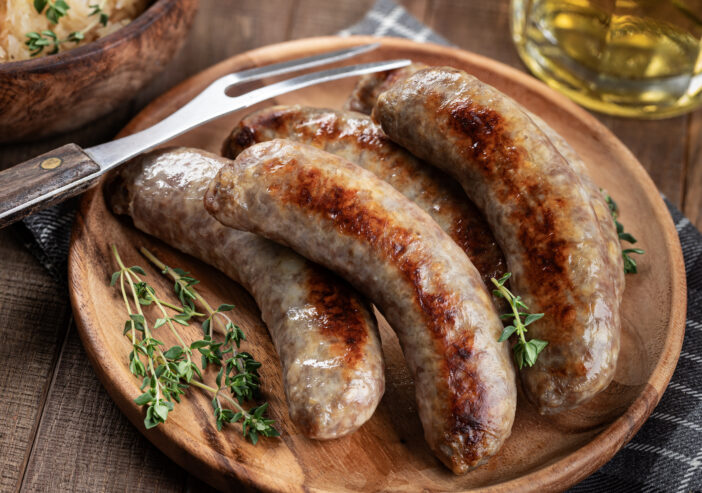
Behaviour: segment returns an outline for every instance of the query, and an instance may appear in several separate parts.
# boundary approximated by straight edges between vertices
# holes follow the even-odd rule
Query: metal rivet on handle
[[[40,166],[41,168],[49,170],[54,169],[58,167],[62,164],[62,160],[60,158],[56,157],[52,157],[46,159],[41,162]]]

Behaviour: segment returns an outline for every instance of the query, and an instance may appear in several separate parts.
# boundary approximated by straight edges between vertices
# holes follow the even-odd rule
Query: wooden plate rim
[[[564,96],[527,74],[489,58],[456,48],[389,37],[355,36],[346,37],[324,36],[279,43],[248,51],[223,61],[183,81],[150,103],[123,128],[118,137],[135,132],[153,110],[166,100],[179,99],[187,87],[204,80],[212,80],[222,67],[235,62],[244,65],[254,65],[257,58],[275,58],[276,52],[299,53],[321,52],[330,43],[353,45],[378,42],[391,48],[430,52],[466,60],[472,64],[510,79],[538,94],[586,124],[597,134],[613,144],[613,151],[622,157],[623,162],[635,176],[651,198],[657,219],[663,225],[666,245],[671,253],[669,268],[673,278],[670,316],[664,345],[659,358],[643,390],[626,411],[591,441],[562,459],[513,480],[470,491],[526,491],[545,487],[567,487],[580,481],[610,460],[615,453],[634,436],[658,403],[673,374],[682,347],[686,316],[686,280],[684,263],[678,235],[668,210],[657,188],[643,167],[623,143],[592,115]],[[182,467],[190,470],[194,458],[200,469],[214,473],[208,479],[231,476],[252,486],[266,490],[290,488],[283,479],[255,466],[239,467],[232,461],[234,470],[214,470],[204,455],[185,453],[192,450],[178,433],[167,433],[171,429],[161,426],[147,432],[143,427],[142,416],[125,403],[124,396],[131,396],[134,390],[123,383],[108,380],[102,367],[110,361],[99,357],[104,351],[100,340],[91,334],[91,321],[75,287],[80,278],[77,273],[83,266],[76,246],[83,231],[84,216],[93,200],[102,200],[99,185],[86,193],[82,200],[72,233],[68,261],[70,296],[77,328],[89,358],[101,382],[120,409],[137,428],[143,434],[163,452]],[[250,470],[260,470],[262,474],[250,475]],[[224,488],[227,483],[217,483]]]

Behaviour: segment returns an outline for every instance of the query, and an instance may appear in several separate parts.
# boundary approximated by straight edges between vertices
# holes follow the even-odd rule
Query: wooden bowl
[[[674,224],[654,184],[632,154],[596,118],[534,78],[486,58],[455,49],[382,37],[382,48],[360,57],[358,61],[406,57],[432,64],[448,64],[464,69],[507,93],[552,125],[581,153],[596,183],[607,188],[620,204],[622,221],[647,251],[640,259],[640,274],[628,276],[623,305],[622,349],[614,382],[590,403],[558,416],[540,417],[520,394],[515,425],[502,451],[487,464],[464,476],[454,476],[428,451],[416,411],[413,385],[395,336],[385,322],[380,325],[386,364],[386,392],[373,418],[351,436],[327,442],[307,440],[289,420],[278,360],[253,300],[235,283],[201,263],[134,229],[128,220],[118,219],[107,210],[100,187],[86,194],[76,220],[69,259],[70,292],[80,336],[98,376],[121,410],[144,435],[177,463],[221,489],[236,490],[242,483],[266,490],[295,491],[462,491],[481,488],[493,491],[535,491],[562,490],[579,481],[608,461],[636,432],[658,402],[674,370],[683,339],[686,299],[685,276],[681,250]],[[235,319],[248,335],[247,347],[262,363],[263,386],[270,409],[282,432],[281,439],[264,439],[255,446],[242,440],[237,426],[217,433],[208,396],[193,389],[162,426],[145,431],[142,410],[132,402],[140,393],[138,380],[129,373],[126,362],[130,343],[121,333],[125,318],[117,289],[108,287],[109,276],[116,268],[108,247],[114,242],[128,265],[146,265],[150,281],[161,294],[171,296],[172,284],[149,265],[137,250],[141,245],[154,250],[168,265],[186,268],[202,281],[200,290],[211,303],[236,303]],[[333,37],[302,40],[261,48],[224,61],[177,86],[144,109],[123,131],[123,135],[151,126],[185,103],[212,81],[226,73],[367,42],[369,37],[339,38]],[[340,107],[356,81],[345,80],[309,88],[277,98],[278,103]],[[213,121],[176,139],[172,144],[198,147],[217,152],[226,136],[243,112]],[[198,327],[185,328],[186,337],[198,338]],[[160,333],[167,343],[173,342],[166,330]]]
[[[150,7],[126,26],[100,39],[57,54],[33,59],[0,63],[0,143],[37,139],[72,130],[105,115],[128,100],[166,66],[184,41],[196,11],[198,0],[156,0]]]

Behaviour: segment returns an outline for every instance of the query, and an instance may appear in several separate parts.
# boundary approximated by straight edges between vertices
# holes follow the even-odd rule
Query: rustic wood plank
[[[490,2],[468,2],[460,0],[434,0],[431,5],[426,20],[428,25],[451,42],[462,48],[497,60],[517,68],[524,69],[520,59],[512,42],[510,31],[510,2],[505,0]]]
[[[336,2],[323,2],[308,0],[301,0],[293,12],[290,34],[291,40],[305,37],[327,35],[333,34],[361,20],[365,13],[373,4],[375,0],[363,0]]]
[[[52,278],[34,259],[10,230],[0,230],[0,257],[3,261],[0,271],[0,338],[3,342],[0,346],[0,388],[4,397],[0,401],[0,441],[2,448],[0,463],[0,491],[9,491],[14,489],[20,480],[36,430],[36,426],[46,397],[52,372],[58,357],[59,348],[67,329],[70,310],[66,288]]]
[[[135,114],[149,102],[179,82],[213,64],[242,52],[262,46],[286,40],[294,2],[275,2],[255,0],[201,0],[197,16],[185,45],[161,75],[154,80],[144,91],[136,96],[131,105],[131,115]]]
[[[683,211],[693,224],[698,228],[702,229],[702,110],[699,110],[689,115],[689,125],[687,133],[688,141],[686,159],[686,176],[683,203]]]
[[[218,491],[209,485],[205,483],[193,475],[189,475],[186,482],[184,493],[214,493]]]
[[[58,136],[36,142],[19,144],[8,144],[0,145],[0,171],[33,157],[69,143],[75,143],[84,148],[112,139],[119,130],[131,116],[128,104],[112,112],[109,118],[104,118],[83,128]]]
[[[183,491],[187,473],[172,462],[139,434],[113,403],[101,385],[88,361],[74,327],[72,327],[57,366],[57,372],[47,400],[22,485],[22,491],[112,491],[125,489],[132,491]]]
[[[430,9],[433,2],[433,0],[398,0],[398,3],[404,7],[407,11],[420,21],[425,22]]]

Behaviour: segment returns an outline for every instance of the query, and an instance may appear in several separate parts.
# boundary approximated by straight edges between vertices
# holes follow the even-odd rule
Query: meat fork
[[[185,105],[161,121],[146,129],[125,137],[85,149],[75,144],[68,144],[0,172],[0,229],[32,213],[83,192],[95,184],[100,176],[137,155],[151,149],[187,131],[226,114],[243,109],[280,95],[317,84],[354,76],[398,68],[408,65],[412,62],[406,59],[376,62],[340,67],[302,75],[266,86],[238,96],[227,96],[226,91],[234,86],[272,76],[293,72],[350,58],[377,48],[379,44],[375,43],[260,67],[226,75],[216,80]]]

